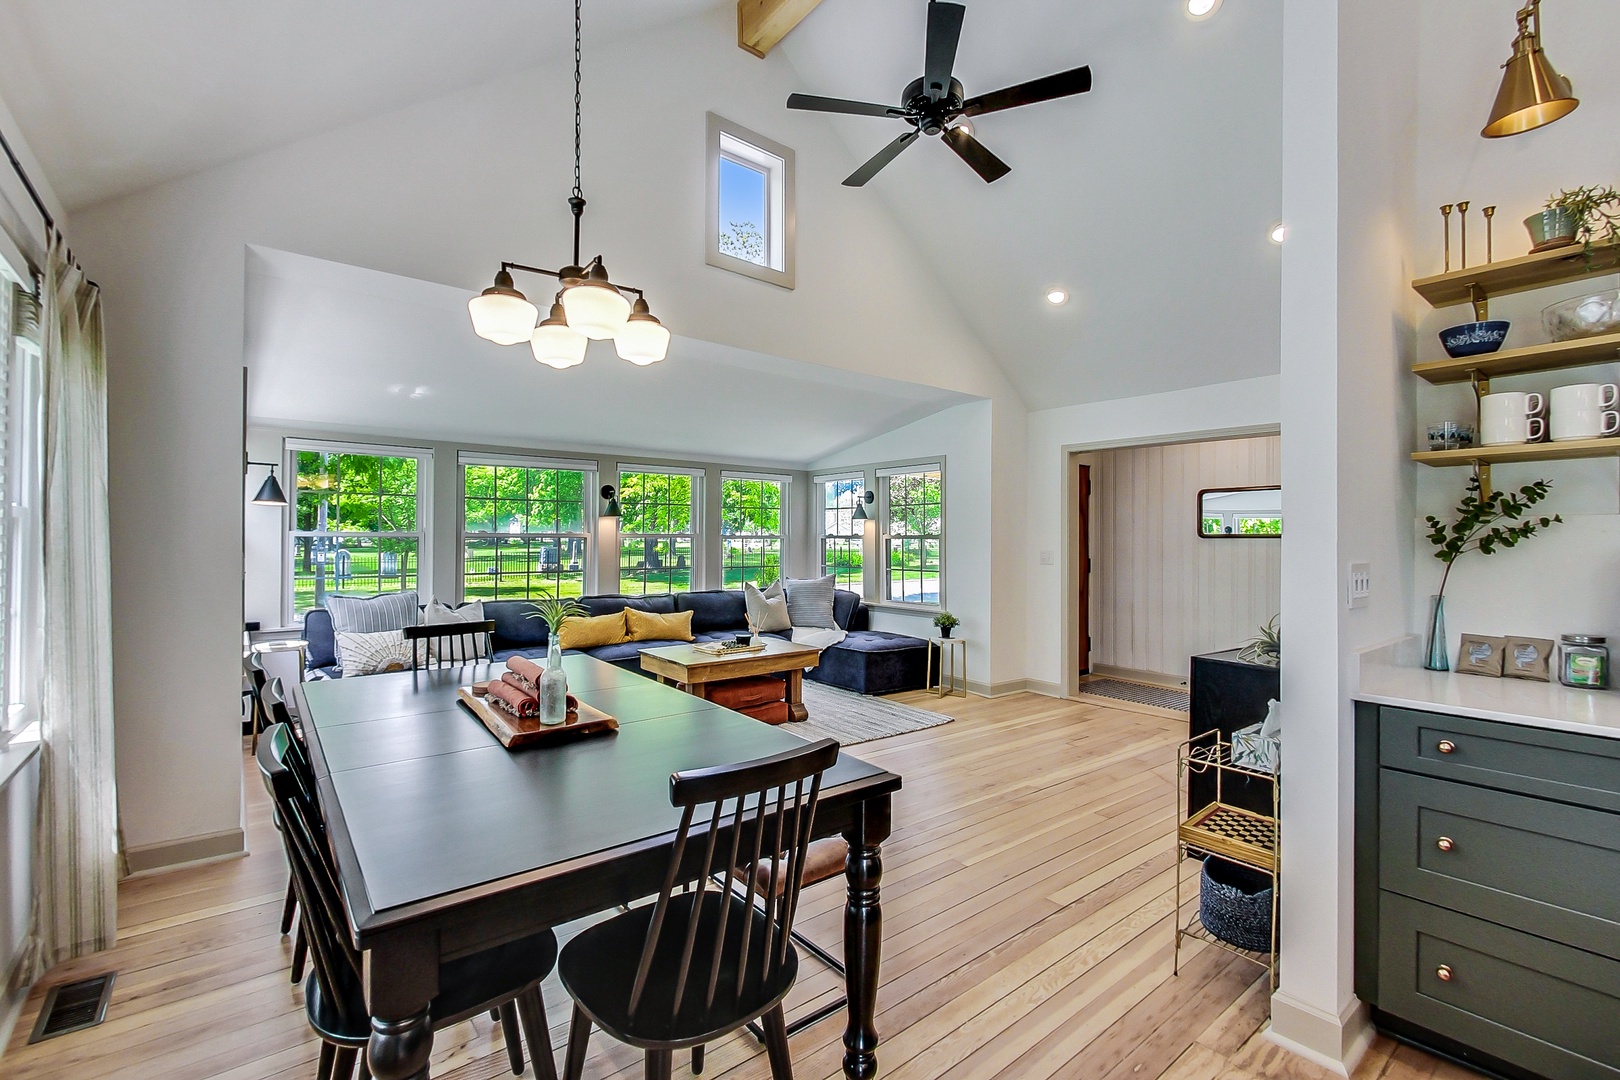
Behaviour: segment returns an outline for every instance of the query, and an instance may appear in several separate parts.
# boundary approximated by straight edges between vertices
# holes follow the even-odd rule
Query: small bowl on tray
[[[1502,348],[1511,325],[1508,320],[1489,320],[1456,325],[1441,331],[1438,336],[1447,354],[1453,358],[1463,358],[1497,352]]]

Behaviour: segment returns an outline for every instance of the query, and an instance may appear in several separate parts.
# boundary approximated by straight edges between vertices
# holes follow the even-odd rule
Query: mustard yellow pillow
[[[571,617],[564,620],[560,630],[560,644],[563,649],[587,649],[622,643],[627,640],[623,611],[594,617]]]
[[[624,611],[629,641],[693,641],[692,624],[694,611],[664,614],[647,612],[627,607]]]

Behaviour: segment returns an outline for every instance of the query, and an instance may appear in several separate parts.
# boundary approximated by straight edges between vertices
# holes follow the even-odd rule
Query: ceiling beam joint
[[[762,59],[819,4],[821,0],[738,0],[738,46]]]

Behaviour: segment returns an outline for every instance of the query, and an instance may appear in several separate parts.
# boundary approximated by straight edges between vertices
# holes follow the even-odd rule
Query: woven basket
[[[1246,950],[1268,953],[1272,951],[1272,913],[1273,885],[1270,877],[1257,871],[1211,857],[1204,860],[1201,877],[1200,920],[1209,933],[1227,943]]]

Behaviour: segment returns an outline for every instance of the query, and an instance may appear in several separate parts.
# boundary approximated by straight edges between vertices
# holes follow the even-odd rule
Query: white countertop
[[[1551,683],[1431,671],[1364,656],[1356,699],[1367,702],[1510,723],[1526,726],[1620,739],[1620,691],[1587,691],[1568,688],[1555,681]]]

